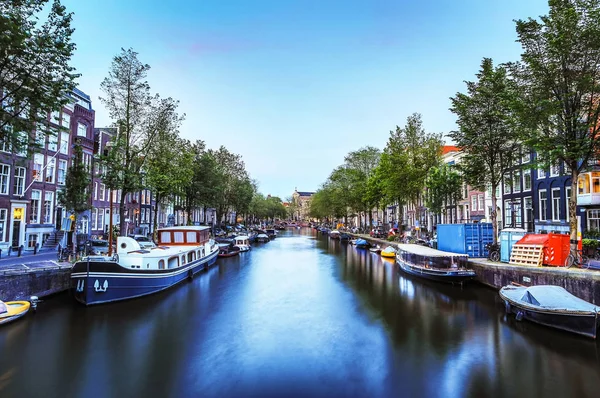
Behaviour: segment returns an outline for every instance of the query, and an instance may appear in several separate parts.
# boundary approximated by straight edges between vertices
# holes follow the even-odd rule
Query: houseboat
[[[215,263],[219,250],[218,245],[209,238],[210,227],[202,226],[181,226],[158,229],[158,245],[150,249],[142,249],[135,239],[127,237],[118,237],[116,254],[112,256],[90,256],[75,263],[71,273],[71,282],[75,299],[86,305],[91,305],[118,301],[147,295],[164,290],[186,279],[192,279],[196,273]]]
[[[401,269],[405,272],[412,275],[440,282],[457,283],[461,284],[475,278],[476,275],[474,271],[467,268],[468,255],[441,251],[415,244],[398,244],[397,250],[396,259]]]
[[[239,248],[239,250],[243,252],[248,251],[251,249],[250,243],[249,241],[249,237],[245,235],[239,235],[234,238],[234,246]]]

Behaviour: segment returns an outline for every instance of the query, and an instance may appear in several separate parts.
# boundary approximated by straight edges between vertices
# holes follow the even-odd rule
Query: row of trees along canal
[[[240,155],[232,153],[223,146],[217,150],[207,149],[204,142],[200,140],[193,142],[180,137],[179,129],[185,116],[178,113],[178,101],[152,93],[146,79],[150,66],[141,62],[136,52],[129,49],[120,52],[113,60],[107,76],[101,84],[102,102],[115,122],[116,135],[98,159],[102,179],[108,189],[121,191],[119,207],[120,221],[119,231],[125,233],[125,202],[127,195],[143,189],[152,191],[157,204],[172,203],[187,216],[187,224],[192,222],[190,216],[195,208],[215,208],[217,222],[230,211],[259,220],[286,216],[286,209],[278,197],[266,197],[257,192],[257,183],[250,178]],[[71,101],[70,94],[76,86],[77,73],[70,63],[76,47],[71,40],[73,15],[58,0],[54,0],[45,14],[44,9],[49,0],[25,0],[17,2],[0,2],[0,23],[2,27],[0,59],[0,89],[1,103],[11,105],[0,107],[0,138],[14,153],[23,154],[26,149],[29,160],[40,149],[39,140],[34,131],[56,139],[58,131],[48,123],[48,114],[59,111]],[[75,142],[73,153],[74,160],[66,175],[65,189],[58,193],[58,200],[66,209],[77,215],[91,207],[91,171],[83,164],[82,147]],[[153,221],[156,231],[158,206],[154,207]]]
[[[466,92],[452,96],[450,109],[457,117],[458,129],[447,134],[464,154],[458,165],[452,166],[441,164],[442,135],[425,132],[418,113],[409,117],[405,126],[392,131],[384,151],[369,147],[348,154],[343,165],[334,170],[312,200],[311,212],[314,217],[342,217],[395,203],[402,205],[422,202],[434,213],[440,213],[443,204],[460,195],[462,180],[481,191],[491,187],[493,209],[497,208],[496,190],[506,173],[519,165],[522,155],[534,150],[537,158],[526,166],[545,168],[562,161],[571,174],[571,192],[577,192],[578,175],[597,162],[600,145],[600,0],[549,0],[548,15],[516,21],[517,40],[522,46],[521,60],[495,66],[490,58],[483,58],[476,82],[466,82]],[[578,195],[572,194],[568,206],[572,246],[574,251],[577,231],[576,203]],[[491,217],[497,238],[497,212],[493,211]]]

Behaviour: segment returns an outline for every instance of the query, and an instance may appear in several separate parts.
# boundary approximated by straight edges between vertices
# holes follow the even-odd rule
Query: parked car
[[[386,238],[387,235],[386,235],[385,231],[381,228],[375,228],[370,231],[370,236],[376,238]]]
[[[145,236],[141,235],[132,235],[128,236],[136,240],[139,244],[141,249],[152,249],[150,248],[156,247],[155,243],[149,238]]]
[[[106,240],[88,240],[86,243],[87,248],[89,256],[90,255],[107,255],[109,250],[109,242]]]

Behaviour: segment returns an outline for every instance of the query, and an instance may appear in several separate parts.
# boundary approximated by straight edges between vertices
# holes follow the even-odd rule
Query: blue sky
[[[148,78],[152,91],[181,100],[180,110],[187,115],[180,134],[190,140],[203,139],[211,149],[224,145],[231,151],[241,154],[252,177],[258,180],[260,191],[285,198],[297,187],[300,191],[316,190],[347,153],[367,145],[383,148],[392,129],[405,123],[406,117],[414,112],[422,113],[426,130],[446,133],[456,128],[454,115],[448,110],[451,96],[465,88],[464,80],[473,80],[483,56],[498,62],[517,60],[520,53],[513,20],[542,15],[547,12],[547,0],[396,0],[346,1],[226,0],[62,0],[74,15],[74,40],[78,46],[73,62],[81,75],[79,88],[92,96],[97,128],[107,126],[112,122],[99,100],[101,82],[107,74],[112,58],[122,47],[137,50],[141,61],[152,65]]]

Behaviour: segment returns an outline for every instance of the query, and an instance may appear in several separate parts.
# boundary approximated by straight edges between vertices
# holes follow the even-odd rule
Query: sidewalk
[[[0,259],[0,275],[5,274],[24,273],[47,269],[71,267],[69,263],[59,263],[57,260],[57,251],[53,249],[40,251],[36,254],[33,254],[33,251],[23,251],[20,257],[14,251],[9,257],[4,250]]]

